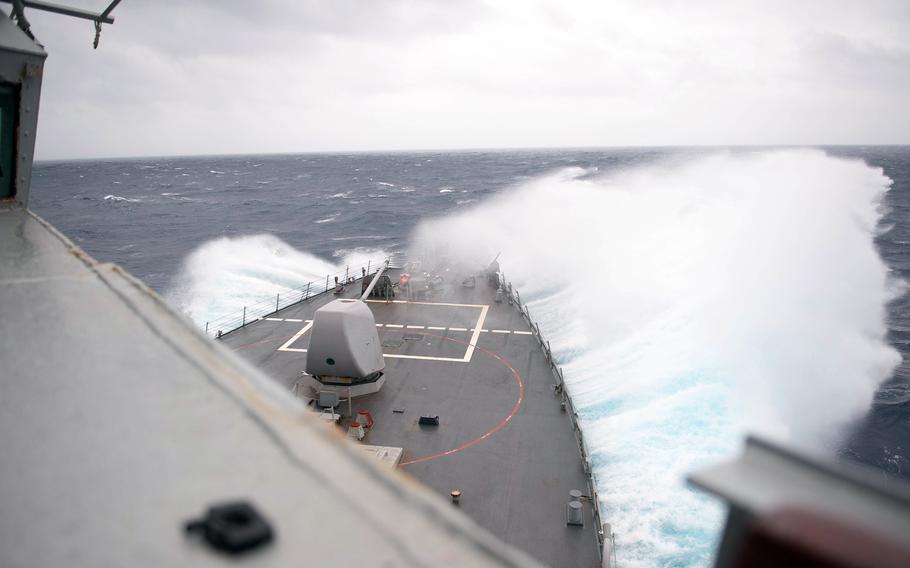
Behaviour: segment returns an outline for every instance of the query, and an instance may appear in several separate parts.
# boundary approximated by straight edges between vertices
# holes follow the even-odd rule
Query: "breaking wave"
[[[326,261],[316,256],[296,249],[275,236],[263,234],[232,238],[225,237],[206,242],[193,251],[185,260],[179,274],[165,295],[169,303],[201,326],[207,322],[242,311],[242,307],[255,304],[290,289],[298,288],[308,282],[319,282],[321,287],[327,275],[343,274],[346,266],[359,266],[389,256],[382,251],[366,249],[351,250],[339,255],[336,263]]]
[[[103,200],[116,203],[140,203],[142,199],[136,198],[129,198],[121,196],[111,194],[103,197]]]
[[[574,167],[532,180],[458,214],[425,222],[415,233],[415,250],[445,250],[449,256],[480,268],[501,251],[500,264],[550,341],[564,370],[591,453],[606,522],[612,522],[620,566],[703,566],[709,564],[723,516],[719,504],[684,487],[685,473],[735,454],[747,430],[807,448],[834,451],[848,422],[868,409],[877,385],[889,376],[901,357],[886,342],[885,305],[898,291],[873,243],[881,213],[880,203],[891,182],[880,169],[808,149],[703,156],[602,175]]]

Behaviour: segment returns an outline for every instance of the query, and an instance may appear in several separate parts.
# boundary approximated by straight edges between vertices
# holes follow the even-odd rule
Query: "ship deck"
[[[597,520],[590,502],[584,501],[584,527],[566,524],[566,508],[572,488],[591,494],[572,424],[554,390],[556,380],[544,352],[520,311],[506,301],[497,304],[494,292],[480,276],[474,288],[462,287],[460,279],[451,278],[421,300],[370,300],[386,362],[384,387],[378,393],[352,398],[351,411],[369,410],[375,422],[362,444],[403,448],[398,468],[448,499],[451,491],[458,489],[462,494],[458,508],[491,533],[549,566],[599,566]],[[297,383],[305,366],[313,312],[336,297],[358,298],[362,287],[357,281],[340,296],[324,294],[286,308],[222,336],[221,341],[301,397],[309,396]],[[420,416],[439,416],[439,426],[419,426]],[[337,411],[347,416],[349,407],[345,401]],[[387,273],[397,282],[398,272],[392,269]]]

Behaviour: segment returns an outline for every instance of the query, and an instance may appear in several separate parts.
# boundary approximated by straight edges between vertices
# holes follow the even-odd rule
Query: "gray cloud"
[[[41,158],[294,151],[584,145],[878,143],[910,143],[910,5],[902,0],[785,2],[781,0],[655,2],[580,0],[565,3],[554,0],[449,1],[353,0],[148,2],[125,0],[115,13],[117,24],[105,27],[98,52],[91,49],[92,24],[30,11],[33,29],[49,51],[38,143]],[[71,3],[99,11],[107,2],[99,0]]]

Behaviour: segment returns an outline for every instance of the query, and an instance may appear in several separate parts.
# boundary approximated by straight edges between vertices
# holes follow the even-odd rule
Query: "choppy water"
[[[608,519],[614,524],[623,565],[704,565],[709,559],[720,519],[718,507],[682,487],[681,473],[735,452],[743,430],[754,430],[875,467],[891,475],[910,479],[905,445],[910,438],[910,371],[899,357],[910,353],[910,311],[895,282],[910,276],[910,147],[837,147],[823,151],[773,150],[643,149],[223,157],[41,163],[35,167],[31,206],[98,259],[122,264],[201,323],[280,287],[295,286],[359,257],[433,246],[474,263],[502,251],[502,268],[525,296],[566,370],[593,456]],[[593,282],[602,295],[588,298]]]

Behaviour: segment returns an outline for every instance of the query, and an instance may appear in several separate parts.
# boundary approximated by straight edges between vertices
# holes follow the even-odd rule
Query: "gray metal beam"
[[[114,23],[114,18],[110,16],[111,11],[117,6],[121,0],[115,0],[100,14],[81,9],[43,1],[44,0],[21,0],[24,7],[60,14],[101,23],[110,24]],[[13,0],[0,0],[0,1],[9,4],[13,4]]]
[[[389,265],[389,261],[387,259],[384,264],[377,272],[374,276],[366,290],[363,293],[361,297],[361,301],[366,301],[382,274],[387,269]]]
[[[747,438],[742,456],[730,462],[697,471],[688,477],[688,483],[728,501],[731,511],[717,566],[726,566],[732,556],[730,550],[736,548],[747,520],[786,507],[798,507],[821,512],[862,527],[881,535],[887,535],[910,544],[910,484],[900,480],[885,478],[877,471],[826,458],[807,455],[751,436]]]

